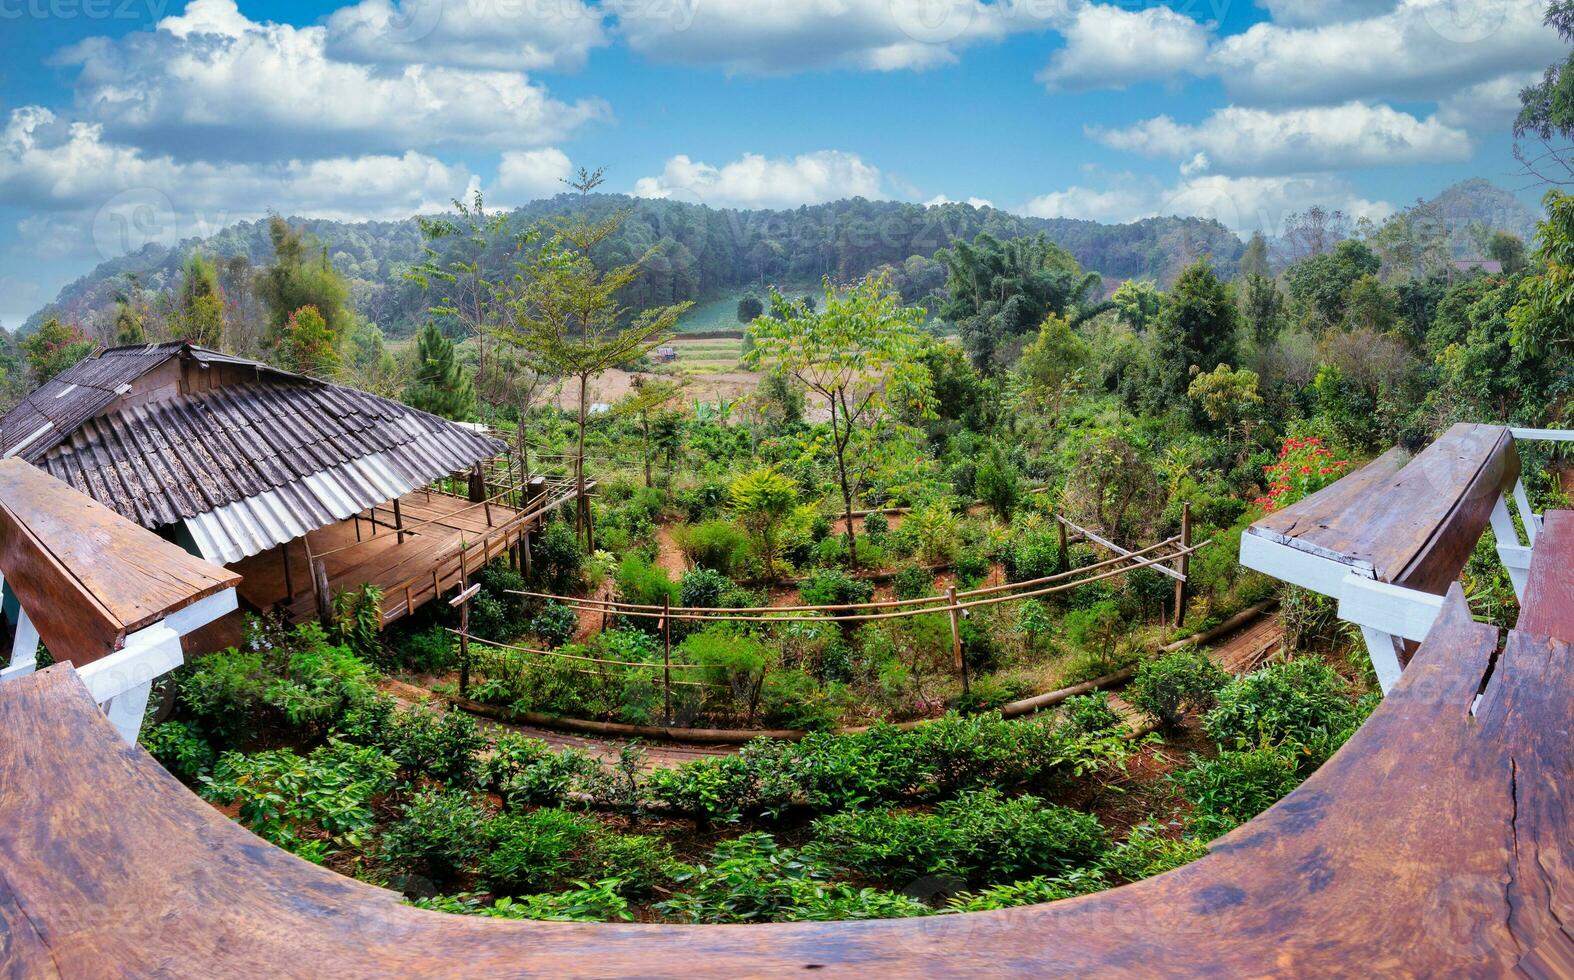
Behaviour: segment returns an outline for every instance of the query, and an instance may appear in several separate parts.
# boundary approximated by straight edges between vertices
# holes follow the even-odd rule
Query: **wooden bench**
[[[1547,514],[1541,527],[1529,571],[1527,588],[1516,629],[1530,634],[1552,637],[1565,641],[1574,641],[1574,511],[1555,511]]]
[[[1568,642],[1515,633],[1497,659],[1497,631],[1473,622],[1456,585],[1429,639],[1369,721],[1334,758],[1268,812],[1221,839],[1198,862],[1152,879],[1081,898],[996,912],[902,920],[733,926],[556,923],[451,916],[406,907],[397,894],[339,876],[263,842],[190,793],[140,748],[119,742],[70,668],[62,665],[0,687],[0,972],[9,976],[668,976],[851,975],[1216,976],[1571,975],[1574,945],[1561,923],[1574,923],[1573,779],[1542,777],[1574,770],[1574,651]]]
[[[1416,642],[1426,635],[1441,605],[1441,597],[1458,577],[1486,528],[1491,525],[1499,535],[1499,550],[1511,572],[1524,565],[1530,549],[1521,546],[1507,502],[1519,487],[1520,463],[1512,432],[1505,427],[1459,423],[1414,457],[1397,447],[1356,472],[1286,508],[1255,522],[1242,537],[1240,561],[1247,566],[1340,600],[1340,617],[1362,627],[1381,685],[1390,690]]]
[[[126,735],[134,741],[152,678],[184,662],[181,640],[236,609],[235,589],[239,576],[185,552],[17,457],[0,460],[0,579],[20,605],[9,662],[0,672],[0,681],[32,673],[40,641],[56,661],[68,661],[81,670],[94,695]]]

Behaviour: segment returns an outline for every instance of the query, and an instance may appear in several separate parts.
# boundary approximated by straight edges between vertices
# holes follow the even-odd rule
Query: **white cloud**
[[[1502,134],[1511,131],[1516,117],[1521,108],[1520,93],[1524,88],[1540,80],[1543,72],[1538,70],[1521,73],[1512,73],[1458,90],[1444,98],[1439,105],[1438,118],[1449,125],[1461,127],[1477,132]]]
[[[602,11],[577,0],[401,0],[365,0],[334,11],[327,20],[327,53],[342,60],[376,63],[420,63],[504,70],[576,69],[583,66],[591,49],[607,43]]]
[[[873,198],[881,194],[881,171],[860,159],[858,155],[830,149],[783,159],[770,159],[758,154],[746,154],[738,160],[717,167],[680,154],[667,160],[661,175],[639,178],[632,193],[641,197],[682,199],[722,207],[758,208],[789,207],[858,196]]]
[[[956,61],[956,51],[976,42],[996,40],[1018,30],[1040,30],[1055,25],[1073,0],[725,0],[673,0],[669,3],[628,2],[620,3],[617,29],[634,51],[658,61],[720,67],[734,73],[779,74],[811,69],[844,68],[883,70],[924,69]]]
[[[1046,218],[1069,218],[1111,223],[1128,222],[1152,214],[1153,202],[1151,193],[1146,188],[1132,187],[1098,190],[1080,186],[1072,186],[1064,190],[1052,192],[1031,199],[1023,209],[1028,215]]]
[[[1395,211],[1387,202],[1368,200],[1357,193],[1345,180],[1327,175],[1301,174],[1269,177],[1231,177],[1216,175],[1187,178],[1165,189],[1129,176],[1103,189],[1078,185],[1032,198],[1021,210],[1032,216],[1074,218],[1110,223],[1128,222],[1159,216],[1212,218],[1243,237],[1259,230],[1272,237],[1281,233],[1286,217],[1315,205],[1340,210],[1354,218],[1366,216],[1378,222]]]
[[[1209,63],[1235,100],[1264,104],[1291,103],[1327,103],[1363,98],[1437,100],[1469,85],[1558,60],[1567,52],[1554,31],[1543,24],[1545,0],[1402,0],[1392,11],[1363,19],[1301,28],[1263,22],[1217,43]]]
[[[194,0],[180,17],[165,18],[154,32],[133,32],[118,40],[93,37],[62,52],[57,63],[81,66],[75,90],[79,113],[104,124],[111,137],[187,157],[247,159],[391,152],[449,144],[515,147],[555,142],[587,121],[608,115],[600,100],[560,103],[522,73],[419,65],[385,69],[333,60],[326,51],[327,28],[252,22],[237,12],[232,0]]]
[[[528,198],[548,197],[566,189],[563,182],[572,172],[571,162],[567,155],[554,146],[537,150],[505,152],[501,157],[496,188],[506,195],[524,195]]]
[[[1061,28],[1066,46],[1054,54],[1049,64],[1037,77],[1051,88],[1124,88],[1136,82],[1167,78],[1187,70],[1196,71],[1204,66],[1211,32],[1200,23],[1163,5],[1131,10],[1112,5],[1089,4],[1079,7],[1070,22]]]
[[[233,221],[255,218],[269,212],[343,220],[400,219],[421,211],[442,210],[453,197],[462,196],[474,180],[467,170],[418,152],[258,164],[183,162],[106,141],[99,124],[60,122],[46,109],[26,107],[13,111],[0,139],[0,203],[29,208],[27,234],[41,234],[52,254],[77,254],[107,258],[154,240],[168,245],[190,236],[212,234]]]
[[[965,199],[965,203],[975,208],[994,207],[992,200],[985,198],[973,196]],[[925,206],[937,206],[952,203],[959,203],[939,193],[925,201]]]
[[[1164,115],[1119,130],[1089,129],[1089,135],[1112,148],[1150,155],[1190,160],[1185,169],[1190,175],[1210,169],[1234,173],[1282,173],[1389,165],[1405,165],[1467,159],[1472,151],[1468,134],[1433,117],[1422,120],[1387,106],[1353,102],[1342,105],[1277,111],[1232,106],[1217,110],[1197,125],[1181,124]]]

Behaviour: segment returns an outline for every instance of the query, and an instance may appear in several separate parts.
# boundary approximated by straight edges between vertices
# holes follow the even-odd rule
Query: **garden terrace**
[[[1574,787],[1559,777],[1574,761],[1566,731],[1574,721],[1574,578],[1574,512],[1551,512],[1538,525],[1518,629],[1506,635],[1473,620],[1459,585],[1450,585],[1418,649],[1369,719],[1327,763],[1267,811],[1212,843],[1209,854],[1177,870],[1098,894],[999,911],[887,921],[785,923],[741,928],[631,924],[544,923],[450,916],[404,905],[397,893],[354,881],[269,846],[193,795],[141,748],[125,745],[97,707],[86,672],[62,663],[0,684],[0,786],[0,966],[20,976],[221,972],[349,976],[543,973],[617,975],[756,975],[815,969],[881,975],[986,971],[1034,975],[1493,974],[1566,975],[1574,962],[1568,850]],[[19,550],[33,558],[69,528],[35,515]],[[71,562],[107,562],[116,534],[86,535]]]

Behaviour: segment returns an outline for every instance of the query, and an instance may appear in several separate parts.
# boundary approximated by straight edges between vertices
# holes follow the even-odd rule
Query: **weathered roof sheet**
[[[505,449],[500,441],[385,398],[280,371],[259,363],[176,344],[108,351],[73,368],[40,389],[0,423],[5,442],[57,478],[148,528],[185,521],[206,558],[228,562],[262,551],[493,456]],[[123,386],[173,356],[258,369],[254,379],[146,404],[112,405]],[[12,436],[19,417],[21,427],[47,425],[43,434],[21,447],[27,432]],[[49,417],[51,398],[73,406]]]

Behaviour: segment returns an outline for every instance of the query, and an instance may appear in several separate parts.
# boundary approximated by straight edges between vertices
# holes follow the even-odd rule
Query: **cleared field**
[[[703,332],[741,329],[742,325],[737,320],[737,304],[747,293],[752,292],[764,302],[767,294],[766,290],[754,287],[748,287],[730,291],[713,299],[696,303],[677,323],[678,332]],[[821,291],[820,284],[812,283],[776,284],[783,294],[793,299],[812,294],[819,301]]]

